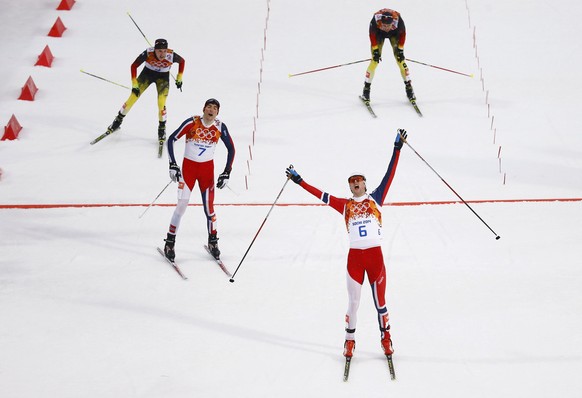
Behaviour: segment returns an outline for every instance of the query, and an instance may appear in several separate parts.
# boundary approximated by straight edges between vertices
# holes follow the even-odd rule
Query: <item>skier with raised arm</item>
[[[382,347],[385,355],[391,356],[393,352],[388,312],[385,301],[386,279],[386,270],[381,247],[382,233],[382,216],[381,209],[394,177],[403,143],[408,135],[405,130],[399,129],[395,141],[391,159],[385,174],[379,185],[371,193],[367,192],[366,178],[363,173],[352,173],[348,178],[349,189],[353,195],[350,199],[339,198],[312,186],[305,181],[293,167],[286,168],[286,176],[305,190],[321,200],[344,216],[350,244],[347,260],[347,278],[348,306],[345,318],[346,325],[345,330],[344,356],[351,359],[355,346],[355,337],[357,318],[357,311],[360,303],[361,289],[366,273],[371,287],[377,313]]]

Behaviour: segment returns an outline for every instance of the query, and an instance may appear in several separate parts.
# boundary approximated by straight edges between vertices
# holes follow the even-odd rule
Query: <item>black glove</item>
[[[373,61],[377,63],[379,63],[381,61],[381,57],[380,54],[379,49],[375,49],[372,51],[373,57]]]
[[[401,149],[403,145],[406,140],[407,136],[407,134],[406,130],[402,129],[398,129],[397,131],[397,135],[394,144],[395,148],[399,150]]]
[[[180,80],[176,80],[175,82],[177,89],[180,89],[181,90],[183,82]]]
[[[404,53],[402,49],[397,49],[396,52],[396,58],[399,63],[403,62],[405,59]]]
[[[133,95],[134,93],[138,98],[140,95],[140,91],[139,87],[133,87],[131,91],[132,91]]]
[[[216,187],[220,189],[224,188],[227,184],[229,179],[230,173],[230,171],[225,171],[219,175],[217,182]]]
[[[294,183],[299,184],[303,181],[302,177],[298,174],[292,166],[291,166],[286,169],[286,174],[287,178],[291,179]]]
[[[169,169],[169,173],[170,177],[173,182],[178,182],[181,176],[181,172],[179,166],[174,162],[170,162]]]

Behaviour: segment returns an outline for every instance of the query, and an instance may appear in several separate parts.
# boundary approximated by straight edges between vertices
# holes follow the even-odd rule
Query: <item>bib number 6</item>
[[[358,229],[360,238],[361,237],[366,237],[368,233],[365,225],[360,225]]]

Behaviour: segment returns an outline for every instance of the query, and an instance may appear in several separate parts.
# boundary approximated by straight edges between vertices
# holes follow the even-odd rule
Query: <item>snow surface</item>
[[[13,113],[23,127],[18,140],[0,142],[0,397],[10,397],[578,397],[582,388],[582,271],[581,267],[582,123],[578,116],[582,86],[581,2],[530,0],[492,3],[469,0],[414,1],[260,0],[209,2],[177,0],[163,4],[147,0],[77,1],[71,11],[56,11],[59,1],[2,1],[2,45],[0,119],[5,125]],[[183,93],[172,87],[168,101],[168,130],[172,130],[214,96],[222,102],[220,117],[229,127],[238,149],[229,189],[218,190],[216,197],[223,261],[234,271],[283,187],[283,191],[232,284],[205,252],[205,220],[195,194],[177,237],[177,260],[189,280],[183,281],[156,252],[166,232],[175,202],[175,185],[170,185],[142,218],[138,218],[168,181],[167,156],[156,159],[156,91],[150,87],[126,117],[121,131],[94,146],[88,144],[110,124],[129,91],[82,73],[80,69],[129,86],[129,64],[148,45],[126,13],[130,12],[150,42],[162,36],[186,59]],[[347,238],[342,217],[284,178],[284,168],[292,163],[308,182],[338,196],[350,195],[345,179],[352,170],[364,170],[372,187],[385,172],[397,127],[408,129],[410,145],[463,197],[495,233],[492,233],[406,145],[384,210],[385,228],[384,254],[388,272],[388,300],[395,351],[396,382],[389,380],[368,285],[364,285],[350,382],[342,382]],[[408,28],[406,55],[411,59],[475,75],[471,78],[413,63],[408,63],[423,118],[419,118],[407,102],[397,67],[387,53],[378,69],[371,93],[378,119],[372,119],[357,98],[362,88],[366,62],[291,78],[287,75],[368,58],[367,24],[373,12],[385,6],[400,10]],[[30,75],[39,89],[35,101],[18,101],[21,87]],[[56,59],[50,69],[33,65],[47,43]],[[58,16],[68,28],[60,39],[46,36]],[[216,169],[222,171],[226,150],[217,148]]]

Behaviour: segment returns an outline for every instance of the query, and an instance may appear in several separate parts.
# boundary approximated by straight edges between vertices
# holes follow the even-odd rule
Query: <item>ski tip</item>
[[[373,118],[377,118],[377,116],[373,110],[370,104],[370,100],[365,98],[361,95],[359,95],[358,98],[363,102],[370,114]]]
[[[415,99],[414,101],[411,100],[410,102],[416,112],[419,116],[419,117],[423,117],[423,115],[418,106]]]
[[[396,380],[396,376],[393,363],[392,356],[393,355],[386,355],[386,356],[388,363],[390,376],[391,380]]]

